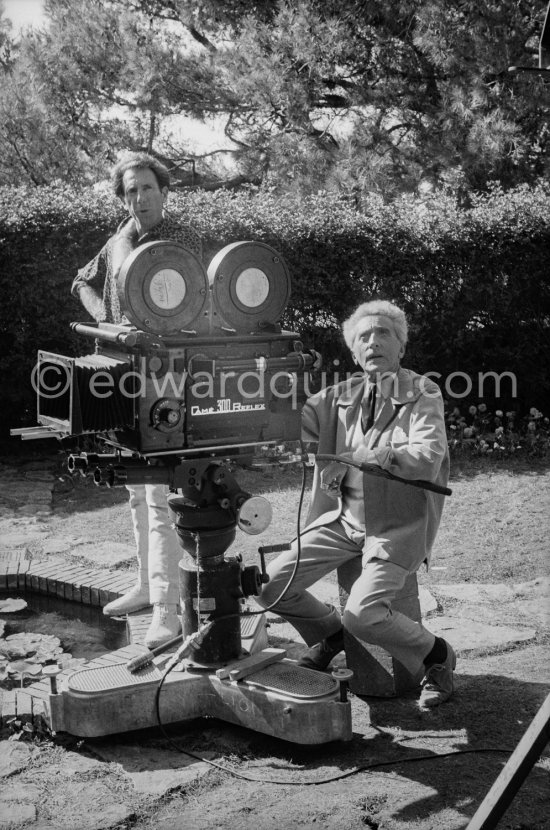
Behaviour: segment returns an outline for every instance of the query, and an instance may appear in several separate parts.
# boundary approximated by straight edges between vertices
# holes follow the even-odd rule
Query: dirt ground
[[[493,649],[475,649],[459,655],[455,696],[437,711],[420,712],[414,694],[387,700],[352,696],[353,741],[314,747],[298,746],[241,728],[206,719],[169,728],[171,743],[154,730],[107,740],[172,751],[174,746],[214,760],[233,772],[213,768],[192,784],[176,788],[159,799],[137,795],[116,764],[105,764],[102,773],[85,771],[67,776],[62,773],[66,753],[99,758],[105,739],[79,741],[69,736],[37,740],[38,752],[30,766],[12,779],[42,787],[45,795],[38,822],[27,825],[35,830],[68,829],[75,806],[71,801],[75,783],[89,781],[100,797],[103,788],[132,805],[132,815],[121,823],[101,825],[125,830],[293,830],[297,828],[335,830],[452,830],[465,828],[546,697],[550,689],[549,629],[521,615],[513,618],[538,629],[530,642]],[[456,498],[439,543],[440,569],[424,579],[437,594],[437,581],[517,584],[547,574],[549,520],[547,499],[550,471],[543,467],[534,474],[528,470],[458,470],[452,483]],[[48,526],[52,534],[132,542],[125,491],[106,491],[60,480]],[[503,830],[550,830],[550,745],[497,826]],[[298,478],[294,474],[269,472],[242,475],[273,502],[278,533],[289,536],[295,523]],[[510,624],[510,610],[496,601],[482,609],[497,625]],[[451,600],[439,610],[460,616],[461,601]],[[245,558],[249,558],[259,542],[245,542]],[[74,829],[94,825],[75,819]],[[513,523],[496,526],[515,516]],[[451,565],[451,552],[459,551]]]

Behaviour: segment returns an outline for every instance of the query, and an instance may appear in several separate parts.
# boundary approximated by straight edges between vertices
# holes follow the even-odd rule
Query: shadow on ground
[[[308,747],[289,743],[228,724],[204,719],[168,728],[173,743],[200,756],[205,753],[254,783],[231,776],[217,776],[204,791],[192,794],[197,813],[202,801],[211,821],[216,819],[214,804],[242,791],[243,806],[258,787],[278,790],[281,798],[299,788],[303,810],[309,804],[309,816],[321,811],[328,793],[334,792],[330,827],[343,826],[350,821],[350,809],[362,810],[361,826],[386,828],[401,827],[400,822],[410,822],[416,827],[452,828],[466,826],[529,725],[548,692],[549,684],[522,681],[501,675],[467,674],[458,675],[455,697],[439,709],[424,714],[417,707],[415,694],[397,699],[352,698],[354,734],[351,742]],[[550,826],[546,819],[550,769],[548,751],[544,762],[533,769],[508,810],[502,827],[526,830],[541,830]],[[86,743],[92,751],[107,741],[170,748],[174,746],[151,729],[146,733],[111,737]],[[288,827],[297,821],[288,802]],[[218,827],[225,828],[227,819],[219,819]],[[326,784],[328,789],[312,785]]]

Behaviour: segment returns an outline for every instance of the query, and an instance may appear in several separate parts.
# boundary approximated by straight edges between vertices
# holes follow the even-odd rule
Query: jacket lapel
[[[414,385],[411,373],[404,369],[399,369],[395,377],[388,396],[384,398],[384,403],[379,409],[369,436],[368,449],[376,447],[382,434],[399,415],[402,408],[407,404],[412,404],[421,394],[420,388]],[[352,378],[336,400],[339,413],[340,427],[344,426],[347,434],[353,427],[358,416],[365,390],[366,376],[357,376]]]
[[[361,406],[361,402],[364,395],[366,379],[366,376],[357,376],[352,378],[336,400],[339,414],[339,422],[344,425],[347,435],[352,428]]]
[[[379,410],[369,437],[368,448],[371,449],[377,446],[383,432],[387,430],[395,419],[398,418],[401,410],[406,404],[412,404],[420,396],[420,392],[419,388],[415,387],[412,381],[412,377],[408,371],[400,368],[395,377],[389,392],[388,396],[384,398],[384,404]]]

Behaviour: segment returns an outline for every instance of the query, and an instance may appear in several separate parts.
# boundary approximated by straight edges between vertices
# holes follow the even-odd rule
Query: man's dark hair
[[[123,178],[125,171],[139,169],[151,169],[155,176],[161,190],[165,187],[169,187],[170,183],[170,176],[167,168],[159,161],[152,156],[144,152],[127,152],[117,163],[111,171],[111,185],[116,196],[122,199],[124,197]]]

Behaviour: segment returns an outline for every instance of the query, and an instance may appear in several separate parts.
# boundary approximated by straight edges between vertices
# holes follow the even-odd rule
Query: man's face
[[[166,187],[161,190],[154,173],[149,167],[144,169],[130,169],[125,172],[122,180],[124,195],[124,202],[128,211],[135,221],[139,233],[142,234],[152,229],[162,220],[164,200],[168,191]]]
[[[362,318],[355,328],[352,352],[361,367],[372,380],[376,380],[377,376],[397,371],[401,358],[406,350],[397,337],[392,320],[384,315],[373,315]]]

